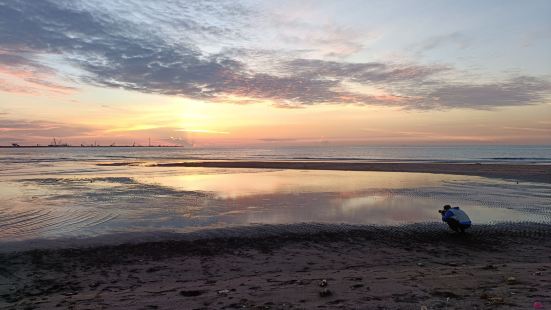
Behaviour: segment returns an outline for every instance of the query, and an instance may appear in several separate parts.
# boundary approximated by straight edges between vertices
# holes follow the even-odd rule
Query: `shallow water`
[[[438,209],[444,204],[458,205],[469,213],[475,224],[510,222],[551,223],[551,184],[519,183],[479,177],[418,173],[321,171],[246,169],[142,167],[138,166],[104,167],[96,166],[97,161],[74,161],[12,163],[0,172],[0,241],[8,241],[47,238],[86,237],[132,232],[188,232],[209,228],[228,227],[257,224],[330,223],[396,225],[439,221]]]

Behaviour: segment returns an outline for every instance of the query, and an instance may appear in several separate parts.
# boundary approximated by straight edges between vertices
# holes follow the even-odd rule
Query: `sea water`
[[[477,146],[321,146],[299,147],[262,147],[240,148],[173,148],[169,147],[155,148],[143,147],[129,148],[125,147],[67,148],[0,148],[0,164],[26,163],[39,163],[57,161],[104,161],[149,160],[165,161],[176,160],[335,160],[357,160],[379,162],[451,162],[510,163],[551,164],[551,145],[487,146]]]
[[[152,232],[190,232],[204,229],[253,225],[308,223],[394,225],[440,221],[437,210],[444,204],[457,205],[466,210],[475,224],[514,222],[551,223],[551,184],[520,182],[479,177],[423,173],[320,171],[265,169],[232,169],[176,167],[149,167],[147,163],[199,160],[305,160],[479,162],[510,162],[528,164],[550,164],[550,147],[535,147],[380,147],[334,148],[330,147],[290,148],[196,149],[174,148],[26,148],[0,149],[0,241],[102,236],[115,233]],[[141,162],[136,166],[100,166],[96,164],[107,163]]]

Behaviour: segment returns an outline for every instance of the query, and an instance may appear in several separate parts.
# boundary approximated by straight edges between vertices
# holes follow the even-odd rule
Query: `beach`
[[[0,307],[7,309],[115,309],[365,309],[531,309],[535,301],[548,305],[551,301],[551,227],[547,225],[479,226],[465,236],[449,233],[443,226],[417,225],[395,228],[365,227],[336,231],[329,228],[313,233],[281,232],[270,236],[250,237],[221,237],[195,240],[163,241],[71,249],[41,250],[0,255]]]
[[[55,309],[206,309],[551,309],[551,66],[550,57],[551,1],[422,1],[418,0],[372,1],[211,1],[0,0],[0,310]]]
[[[184,161],[169,159],[145,161],[137,156],[108,161],[101,157],[85,162],[64,161],[40,166],[41,172],[27,170],[27,162],[15,162],[3,176],[4,200],[12,202],[3,208],[0,260],[0,309],[425,309],[531,309],[536,302],[551,306],[551,231],[549,205],[550,165],[502,163],[387,163],[348,161],[279,161],[224,160]],[[464,235],[453,233],[442,223],[436,210],[448,202],[461,205],[473,218],[475,225]]]

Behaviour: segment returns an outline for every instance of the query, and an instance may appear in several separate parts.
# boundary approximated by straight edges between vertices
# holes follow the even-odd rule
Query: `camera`
[[[444,214],[446,213],[446,210],[438,210],[439,213],[443,215]]]

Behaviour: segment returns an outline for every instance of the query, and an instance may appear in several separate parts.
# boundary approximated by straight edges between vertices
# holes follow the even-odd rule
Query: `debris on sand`
[[[231,292],[229,291],[231,290],[225,289],[221,290],[219,290],[218,289],[217,294],[222,295],[226,295]]]
[[[187,297],[194,297],[202,295],[205,291],[199,290],[182,290],[184,291],[180,291],[180,295]]]
[[[459,299],[462,297],[450,291],[447,291],[435,290],[431,292],[431,295],[440,297],[451,298],[455,298]]]
[[[491,295],[487,293],[484,293],[480,295],[480,299],[486,300],[488,301],[487,304],[489,305],[493,305],[504,304],[505,302],[503,297],[496,295]]]

